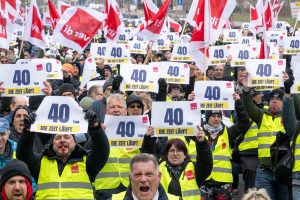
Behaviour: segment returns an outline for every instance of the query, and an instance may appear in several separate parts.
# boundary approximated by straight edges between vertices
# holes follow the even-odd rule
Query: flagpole
[[[298,21],[296,17],[296,19],[294,27],[292,36],[294,36],[297,24]]]
[[[150,53],[152,50],[153,44],[154,46],[154,41],[152,41],[149,47],[149,49],[146,57],[144,61],[144,64],[146,64],[146,61],[149,59]]]
[[[183,34],[187,24],[187,20],[185,20],[185,22],[181,32],[180,37],[180,39]]]
[[[21,58],[21,54],[23,49],[24,43],[24,41],[22,37],[19,53],[19,58]]]

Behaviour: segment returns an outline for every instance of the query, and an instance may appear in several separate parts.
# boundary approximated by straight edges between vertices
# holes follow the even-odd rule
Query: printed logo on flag
[[[1,17],[0,20],[0,38],[7,38],[7,34],[6,27],[7,22],[5,18],[2,18],[1,13],[0,16]]]
[[[41,31],[43,30],[42,23],[42,22],[39,17],[38,14],[37,9],[34,5],[33,9],[32,20],[32,22],[30,34],[31,37],[41,40],[43,40],[42,37]]]

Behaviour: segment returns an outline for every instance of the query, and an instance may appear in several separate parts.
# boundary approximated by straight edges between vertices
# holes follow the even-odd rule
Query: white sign
[[[159,67],[157,66],[152,67],[148,65],[126,64],[121,64],[120,69],[120,74],[123,78],[123,80],[120,86],[120,90],[123,91],[146,91],[158,93],[158,87],[159,71]]]
[[[282,72],[285,71],[286,63],[285,59],[254,59],[252,60],[247,60],[246,63],[246,68],[248,72],[248,85],[253,87],[260,86],[283,86]]]
[[[129,41],[128,44],[130,47],[130,53],[137,54],[147,54],[148,44],[146,41],[141,42],[137,41]]]
[[[179,40],[179,33],[177,32],[170,32],[166,34],[167,41],[168,40],[169,40],[171,44],[176,44]]]
[[[153,51],[161,51],[170,50],[171,43],[170,40],[167,40],[166,35],[161,35],[163,36],[160,36],[154,44],[152,48]]]
[[[245,60],[251,59],[255,59],[256,57],[256,48],[249,44],[243,45],[245,44],[232,44],[227,46],[227,50],[229,51],[229,55],[233,56],[232,57],[231,66],[237,66],[235,67],[241,66],[245,66]]]
[[[267,39],[267,43],[272,43],[270,42],[276,43],[280,46],[283,46],[283,43],[287,35],[287,32],[285,31],[267,31],[266,34]]]
[[[107,46],[105,54],[105,63],[108,64],[120,64],[129,63],[130,59],[130,52],[129,45],[127,44],[116,44],[112,43]]]
[[[87,84],[87,90],[91,89],[89,88],[95,85],[97,85],[101,87],[102,88],[104,84],[106,81],[107,80],[97,80],[93,81],[89,81]]]
[[[290,2],[291,10],[292,18],[297,18],[300,7],[300,2]]]
[[[142,146],[143,139],[148,127],[150,126],[149,122],[148,115],[130,116],[117,116],[107,115],[106,114],[104,123],[106,127],[105,131],[108,138],[109,139],[110,147],[131,147],[138,148]]]
[[[149,64],[152,67],[159,67],[160,74],[160,78],[164,78],[168,84],[189,84],[190,70],[189,65],[185,63],[171,62],[154,62]]]
[[[97,76],[96,65],[96,64],[93,58],[91,57],[90,57],[86,59],[84,65],[83,71],[82,78],[80,86],[80,88],[83,88],[89,81]]]
[[[42,66],[31,63],[26,64],[0,64],[0,79],[3,83],[2,87],[4,87],[5,91],[2,95],[2,97],[7,96],[17,96],[21,95],[26,96],[45,95],[41,89],[45,87],[44,83],[42,82],[46,80],[46,73],[43,69]]]
[[[275,30],[286,30],[287,24],[285,21],[275,21],[274,25],[273,23],[273,28],[275,28]]]
[[[44,98],[44,99],[36,112],[37,116],[35,122],[31,127],[31,131],[35,132],[39,132],[53,134],[70,134],[87,133],[88,129],[88,121],[84,119],[85,114],[82,109],[79,105],[74,99],[70,97],[58,96],[48,96]]]
[[[152,113],[151,124],[154,128],[156,137],[163,137],[183,135],[188,136],[193,136],[197,134],[197,125],[201,125],[201,115],[199,103],[190,101],[176,101],[174,102],[153,102],[151,112]]]
[[[300,53],[300,37],[298,36],[294,37],[286,37],[284,41],[284,54],[294,55]]]
[[[90,51],[96,62],[100,60],[100,58],[103,58],[104,59],[106,54],[104,53],[106,53],[106,49],[108,45],[108,43],[92,43],[90,49]]]
[[[46,73],[46,79],[52,80],[53,79],[57,79],[62,80],[63,78],[62,70],[62,66],[60,61],[55,59],[49,59],[44,58],[40,59],[19,59],[17,62],[17,64],[28,64],[33,63],[31,64],[36,65],[36,67],[45,71]]]
[[[239,37],[238,40],[238,44],[252,44],[256,42],[256,38],[254,37]]]
[[[238,42],[238,38],[242,36],[242,30],[240,29],[224,29],[223,31],[224,37],[223,41],[225,42],[236,43]]]
[[[213,46],[209,47],[209,65],[212,65],[225,64],[229,55],[227,50],[228,46],[226,45],[222,45],[224,46]]]
[[[269,52],[269,59],[280,59],[279,56],[280,58],[279,52],[279,48],[278,44],[274,43],[270,43],[268,44]]]
[[[296,56],[292,56],[291,67],[291,68],[293,71],[293,75],[295,79],[294,78],[294,83],[291,89],[291,93],[298,93],[299,95],[300,91],[300,70],[299,66],[300,60],[300,56],[299,54]]]
[[[184,61],[189,62],[193,61],[192,56],[188,54],[188,52],[189,44],[187,43],[176,43],[173,48],[172,55],[171,59],[169,60],[174,61]]]
[[[222,81],[196,81],[194,90],[195,94],[195,101],[200,102],[200,106],[201,110],[233,110],[235,109],[233,97],[234,90],[234,86],[232,82]]]

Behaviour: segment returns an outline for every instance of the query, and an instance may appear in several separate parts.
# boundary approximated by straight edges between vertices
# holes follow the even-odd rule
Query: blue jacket
[[[4,155],[0,155],[0,169],[2,169],[7,163],[13,159],[13,154],[17,152],[16,151],[17,143],[9,139],[8,139],[6,144],[8,144],[10,148],[8,149],[10,149],[8,155],[2,156]],[[4,147],[7,148],[7,147],[8,146]]]

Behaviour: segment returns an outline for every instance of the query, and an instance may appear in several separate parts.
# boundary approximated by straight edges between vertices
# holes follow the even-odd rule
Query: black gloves
[[[294,83],[294,78],[292,70],[291,69],[288,71],[287,72],[289,76],[289,79],[285,81],[284,82],[284,87],[285,93],[290,94],[291,92],[291,88]]]
[[[163,78],[159,78],[158,82],[159,86],[159,91],[162,92],[167,92],[167,83],[165,79]]]
[[[28,115],[24,117],[24,122],[25,130],[29,131],[31,126],[31,124],[33,124],[35,120],[36,116],[36,113],[29,113]]]
[[[112,90],[114,91],[118,91],[120,87],[121,81],[122,83],[123,77],[119,75],[115,77],[114,77],[112,85]]]
[[[89,127],[90,128],[95,128],[99,126],[100,124],[100,120],[97,113],[94,112],[89,110],[84,110],[85,114],[85,117],[84,117],[87,121],[88,119]]]

